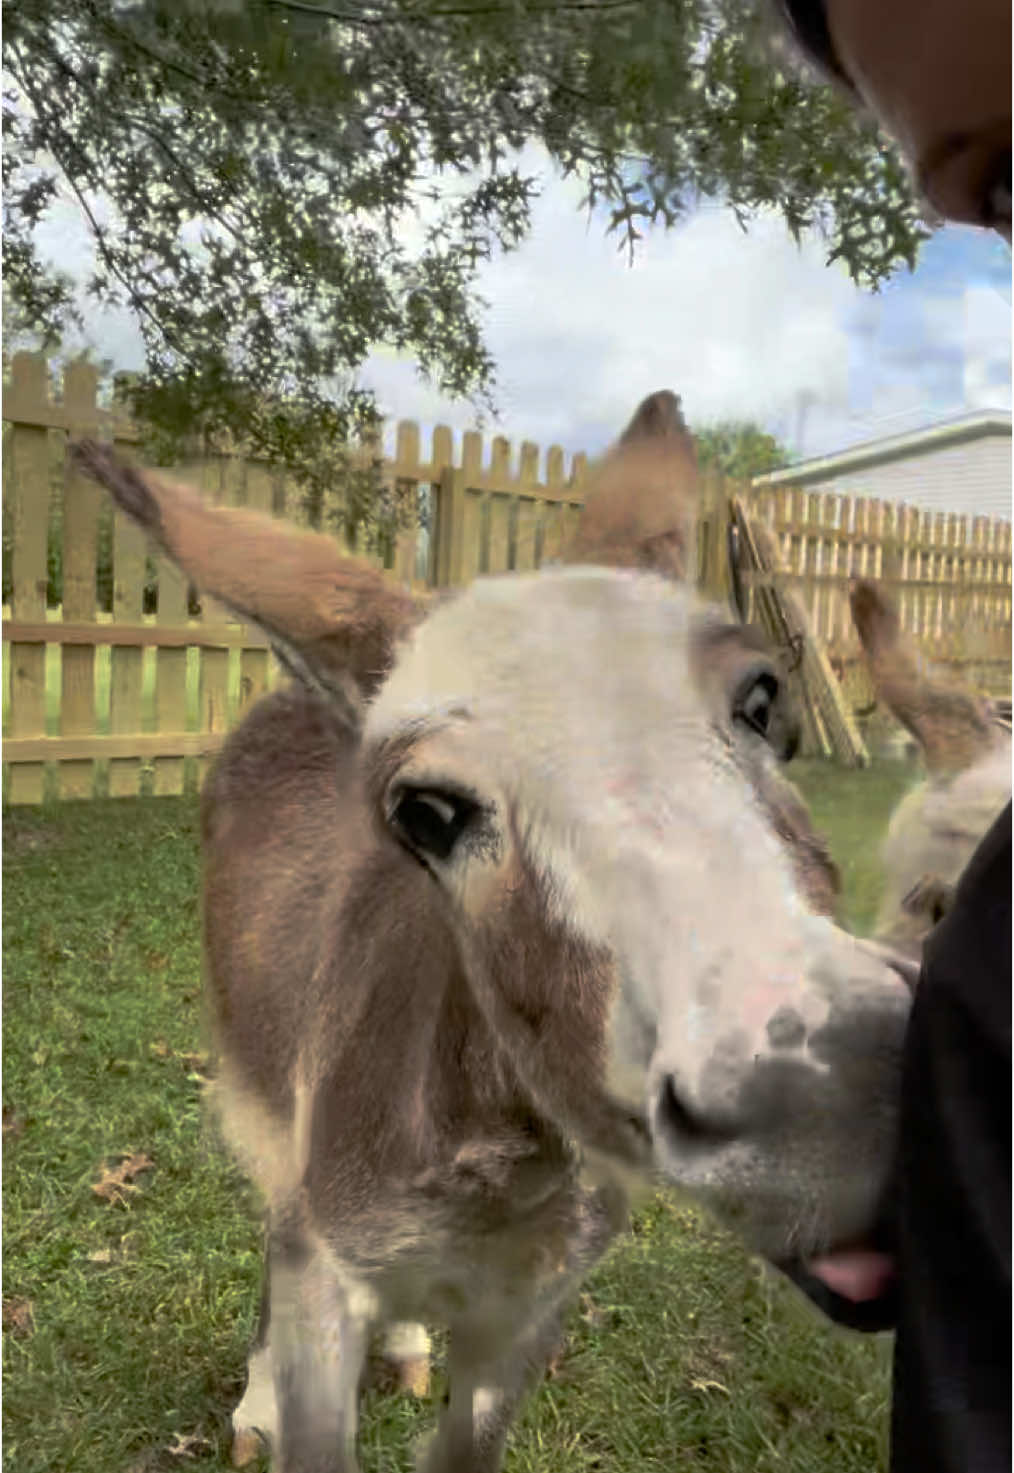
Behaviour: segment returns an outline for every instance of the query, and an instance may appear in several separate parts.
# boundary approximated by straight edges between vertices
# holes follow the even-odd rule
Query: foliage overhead
[[[136,412],[172,435],[231,433],[319,488],[333,472],[337,445],[370,422],[374,405],[356,377],[370,351],[381,345],[410,355],[443,393],[493,404],[495,368],[484,340],[476,284],[479,263],[525,239],[538,182],[519,167],[519,150],[539,144],[556,168],[583,181],[588,207],[606,211],[621,246],[633,250],[647,223],[674,225],[703,197],[724,199],[744,226],[762,208],[779,212],[795,236],[815,228],[858,283],[874,287],[902,262],[912,265],[922,234],[901,162],[844,100],[780,64],[744,0],[4,0],[4,234],[8,321],[53,344],[79,320],[79,294],[128,307],[143,333],[147,368],[133,388]],[[85,281],[76,282],[40,256],[35,229],[58,197],[75,201],[91,231],[95,256]]]

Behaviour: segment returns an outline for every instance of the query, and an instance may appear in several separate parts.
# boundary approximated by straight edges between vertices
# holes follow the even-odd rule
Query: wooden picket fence
[[[188,589],[173,566],[157,558],[157,613],[144,614],[147,541],[123,516],[112,514],[112,611],[100,611],[96,594],[99,519],[110,514],[108,498],[64,464],[67,436],[89,434],[136,452],[139,431],[122,416],[97,408],[97,373],[88,365],[67,366],[61,392],[50,394],[47,363],[40,355],[17,354],[5,390],[5,556],[9,545],[12,592],[4,614],[4,799],[13,804],[36,804],[47,798],[178,794],[202,773],[239,715],[280,677],[264,639],[206,598],[196,619],[188,616]],[[726,532],[729,495],[745,496],[751,515],[768,527],[782,557],[779,578],[805,608],[833,663],[862,704],[862,680],[847,604],[847,577],[855,572],[883,578],[898,591],[904,624],[930,659],[962,668],[969,679],[995,695],[1009,695],[1011,642],[1011,524],[935,516],[877,501],[786,489],[755,491],[705,478],[698,552],[698,582],[709,596],[725,599],[729,584]],[[479,574],[538,568],[558,556],[580,513],[587,457],[539,447],[524,442],[516,461],[506,438],[494,438],[487,461],[481,435],[464,434],[457,457],[451,430],[437,426],[425,456],[417,425],[403,422],[396,429],[394,456],[383,460],[383,476],[429,504],[428,522],[400,533],[385,562],[392,577],[411,589],[460,586]],[[301,520],[300,492],[272,467],[235,456],[215,456],[167,469],[218,502],[259,507],[278,516]],[[62,506],[62,607],[47,607],[47,556],[51,514]]]
[[[262,637],[205,597],[198,618],[188,617],[188,588],[175,567],[156,556],[157,614],[143,614],[148,542],[94,485],[64,465],[64,443],[69,436],[94,435],[132,453],[141,437],[129,420],[97,407],[97,374],[89,364],[68,365],[59,396],[50,395],[48,367],[41,355],[16,354],[2,405],[5,424],[5,499],[11,520],[11,597],[3,622],[5,681],[4,797],[10,804],[37,804],[46,796],[75,797],[179,794],[195,774],[199,780],[226,733],[253,700],[276,683],[281,674]],[[541,481],[539,448],[526,442],[515,467],[508,440],[498,436],[486,465],[482,435],[465,433],[457,459],[450,429],[437,426],[425,459],[415,423],[397,425],[395,456],[382,464],[385,479],[429,500],[430,527],[412,526],[400,534],[386,562],[392,577],[412,589],[461,585],[480,573],[532,569],[557,557],[580,512],[585,457],[549,448]],[[213,501],[257,508],[302,521],[300,492],[271,467],[235,456],[217,456],[164,470],[198,487]],[[54,479],[62,502],[63,601],[60,609],[47,608],[47,554]],[[111,614],[97,610],[96,567],[99,518],[113,514],[113,590]]]
[[[928,665],[1000,699],[1011,695],[1011,523],[984,517],[967,518],[868,497],[809,491],[804,488],[753,488],[748,498],[751,518],[767,528],[779,553],[778,583],[800,599],[814,633],[845,689],[848,704],[861,711],[872,702],[872,691],[850,612],[847,587],[852,576],[872,577],[890,589],[898,603],[902,628],[914,642]]]

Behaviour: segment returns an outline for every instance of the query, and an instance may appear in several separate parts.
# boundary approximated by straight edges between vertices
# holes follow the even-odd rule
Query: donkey
[[[332,541],[245,511],[206,507],[193,491],[129,467],[103,446],[81,442],[75,456],[200,588],[264,630],[295,681],[257,703],[230,736],[202,791],[205,961],[220,1058],[219,1105],[226,1135],[265,1195],[269,1212],[268,1302],[247,1388],[283,1473],[352,1473],[360,1376],[370,1332],[388,1324],[445,1323],[450,1392],[424,1464],[429,1473],[495,1473],[523,1390],[557,1344],[562,1316],[581,1280],[626,1220],[628,1193],[657,1173],[693,1192],[773,1264],[832,1260],[872,1232],[894,1145],[900,1051],[910,994],[891,965],[808,908],[791,865],[700,675],[702,615],[691,589],[653,571],[579,564],[479,580],[425,614],[382,575],[341,555]],[[642,405],[639,428],[619,444],[600,474],[632,481],[681,463]]]
[[[730,621],[714,607],[699,615],[693,650],[695,680],[717,730],[738,746],[738,756],[769,825],[787,849],[800,892],[814,914],[837,916],[842,879],[824,838],[814,830],[805,800],[780,769],[797,752],[801,731],[800,716],[765,634],[757,626]],[[694,553],[694,521],[698,476],[694,442],[685,425],[677,396],[664,390],[646,398],[619,442],[635,448],[621,459],[607,458],[588,490],[576,530],[562,551],[562,563],[636,568],[684,582]],[[386,1331],[383,1355],[387,1380],[421,1395],[428,1385],[430,1342],[425,1326],[398,1324]],[[240,1410],[236,1445],[242,1455],[257,1444],[241,1428],[257,1414],[249,1404]],[[660,438],[667,439],[667,455],[656,454]]]
[[[695,684],[711,710],[713,720],[739,745],[739,757],[769,823],[789,852],[802,894],[816,913],[837,918],[842,879],[824,838],[814,830],[805,800],[777,765],[791,761],[800,743],[800,719],[763,631],[757,626],[730,622],[713,607],[698,616],[692,648]],[[695,557],[694,534],[698,473],[694,443],[683,420],[678,396],[660,391],[645,399],[619,441],[625,454],[607,458],[588,489],[576,531],[563,554],[563,562],[640,569],[684,583]],[[660,441],[665,441],[666,455],[658,455]]]
[[[976,847],[1011,797],[1011,730],[989,702],[962,685],[926,670],[902,632],[897,607],[885,590],[871,580],[856,579],[850,591],[851,611],[873,681],[875,695],[916,739],[929,775],[901,800],[891,819],[882,851],[885,886],[873,934],[889,946],[918,960],[925,936],[949,909],[954,888]]]

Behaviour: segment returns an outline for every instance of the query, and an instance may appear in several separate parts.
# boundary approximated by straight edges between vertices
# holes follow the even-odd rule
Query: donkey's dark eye
[[[767,736],[773,707],[778,693],[778,679],[772,672],[765,671],[757,675],[751,675],[744,681],[735,694],[732,711],[733,720],[741,722],[763,737]]]
[[[390,820],[397,836],[419,854],[445,861],[449,858],[457,842],[478,814],[480,805],[469,798],[444,790],[404,787],[397,793],[390,815]]]

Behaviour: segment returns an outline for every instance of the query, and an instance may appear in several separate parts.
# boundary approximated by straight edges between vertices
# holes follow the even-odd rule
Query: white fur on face
[[[559,918],[584,940],[611,949],[622,978],[613,1021],[610,1082],[619,1095],[643,1109],[669,1074],[687,1100],[708,1115],[729,1116],[758,1061],[787,1055],[784,1038],[775,1047],[767,1027],[777,1015],[799,1017],[801,1031],[794,1058],[817,1077],[829,1067],[808,1045],[860,977],[865,988],[901,989],[881,963],[856,957],[854,944],[804,911],[787,857],[754,800],[748,781],[710,724],[690,675],[687,650],[694,599],[686,589],[654,577],[595,568],[573,568],[480,581],[418,628],[367,718],[367,744],[454,711],[444,767],[440,732],[424,740],[428,775],[452,783],[461,764],[501,811],[513,811],[528,859],[545,884]]]

